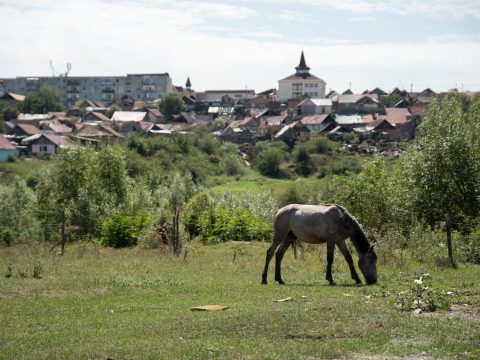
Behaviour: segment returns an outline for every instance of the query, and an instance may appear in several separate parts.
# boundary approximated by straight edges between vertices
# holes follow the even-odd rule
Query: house
[[[252,117],[248,117],[244,119],[240,122],[239,127],[244,130],[248,129],[254,134],[258,134],[260,129],[261,125],[265,123],[262,116],[254,116]]]
[[[226,142],[230,142],[238,144],[243,144],[247,143],[251,144],[255,144],[255,137],[249,129],[244,129],[227,127],[221,134],[220,137],[221,141]]]
[[[323,114],[332,112],[332,100],[327,98],[322,99],[318,98],[307,98],[298,104],[297,108],[298,107],[300,111],[300,114],[305,115]]]
[[[78,105],[79,108],[104,108],[106,107],[105,104],[99,101],[91,100],[82,100]]]
[[[389,94],[387,93],[380,88],[378,87],[376,87],[376,88],[368,92],[368,94],[375,94],[379,97],[382,96],[386,96]]]
[[[4,162],[9,161],[14,158],[17,154],[17,150],[16,150],[15,146],[12,145],[4,135],[0,133],[0,162]]]
[[[110,127],[102,124],[83,124],[83,126],[76,130],[73,137],[78,139],[82,142],[92,142],[105,141],[111,143],[123,139],[122,135]]]
[[[122,122],[135,122],[146,121],[148,120],[147,113],[147,112],[125,111],[115,111],[111,117],[111,121]]]
[[[160,127],[153,123],[144,121],[138,122],[132,121],[130,122],[124,122],[120,124],[120,132],[123,137],[127,138],[136,133],[139,134],[146,134],[153,133],[150,131],[158,131],[162,130]]]
[[[254,97],[245,101],[244,103],[245,107],[250,108],[258,108],[262,109],[266,107],[266,104],[270,102],[270,100],[264,96],[260,95],[258,95]]]
[[[248,89],[242,90],[230,89],[225,90],[207,90],[203,93],[198,95],[197,100],[202,101],[208,103],[217,103],[222,104],[223,100],[227,100],[231,99],[235,102],[243,102],[254,97],[256,91]],[[229,104],[231,102],[225,102],[225,104]]]
[[[436,97],[436,93],[432,90],[429,87],[418,94],[416,98],[417,98],[418,102],[423,103],[429,103],[435,99]]]
[[[279,85],[278,94],[278,101],[284,102],[292,98],[297,98],[306,95],[313,98],[325,98],[325,91],[326,83],[325,81],[310,73],[310,67],[307,66],[306,63],[303,51],[302,50],[299,65],[295,67],[296,72],[278,81]]]
[[[366,116],[362,116],[357,114],[355,115],[336,115],[335,121],[337,125],[342,127],[344,129],[351,129],[360,127],[364,127],[369,123],[373,122],[373,117],[370,115]]]
[[[41,123],[45,123],[46,122],[51,121],[55,118],[53,114],[28,114],[20,113],[17,118],[18,119],[12,119],[11,121],[16,124],[26,124],[33,125],[37,127],[39,127]]]
[[[331,130],[335,127],[335,120],[331,114],[322,114],[320,115],[315,115],[303,117],[300,121],[313,133],[318,133],[327,132]]]
[[[377,112],[380,108],[379,102],[376,97],[377,97],[377,95],[373,95],[367,94],[369,95],[363,95],[357,96],[356,104],[356,108],[357,112]]]
[[[50,134],[40,133],[42,134],[37,134],[22,140],[22,145],[27,145],[27,150],[30,155],[36,155],[40,154],[51,155],[57,153],[61,149],[71,147],[76,144],[68,137]]]
[[[44,132],[53,134],[58,135],[67,135],[72,133],[72,128],[64,124],[60,123],[55,123],[51,122],[44,130]]]
[[[290,124],[286,125],[274,136],[274,140],[279,141],[277,140],[282,140],[292,147],[296,140],[300,139],[305,140],[309,138],[310,134],[310,130],[300,121],[297,121]]]
[[[379,110],[380,106],[376,95],[364,94],[343,94],[331,100],[334,102],[334,107],[338,113],[344,114],[348,114],[360,112],[374,112]]]
[[[11,130],[11,134],[18,138],[22,138],[27,137],[41,133],[41,132],[38,127],[28,124],[16,124],[14,128]]]
[[[281,130],[283,126],[292,122],[293,122],[290,116],[285,114],[283,115],[277,116],[273,116],[265,117],[265,122],[260,125],[260,133],[265,134],[263,135],[271,136],[277,133]]]
[[[101,122],[108,123],[111,121],[110,120],[107,116],[102,113],[96,111],[92,111],[88,113],[83,117],[82,122],[89,123],[96,123]]]
[[[385,119],[394,125],[397,124],[401,124],[405,123],[413,117],[411,116],[413,116],[408,108],[400,108],[394,107],[392,108],[385,108],[385,115],[379,115],[378,114],[377,119],[381,120]]]
[[[2,96],[0,98],[0,102],[5,103],[12,105],[16,105],[16,104],[24,102],[24,101],[26,97],[25,95],[22,95],[11,92],[7,92]]]

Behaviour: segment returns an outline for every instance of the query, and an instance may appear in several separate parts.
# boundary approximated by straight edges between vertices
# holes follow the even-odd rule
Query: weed
[[[32,277],[36,279],[40,279],[43,271],[43,266],[39,261],[35,261],[33,265],[32,276]]]
[[[4,275],[5,278],[11,278],[13,274],[13,271],[12,266],[13,265],[9,264],[7,265],[7,269]]]
[[[397,308],[402,311],[430,312],[434,312],[437,310],[447,310],[451,307],[451,302],[449,298],[454,294],[452,292],[448,292],[435,290],[426,284],[427,279],[432,277],[428,274],[423,274],[416,279],[415,279],[409,289],[405,291],[401,291],[398,295],[396,303]]]

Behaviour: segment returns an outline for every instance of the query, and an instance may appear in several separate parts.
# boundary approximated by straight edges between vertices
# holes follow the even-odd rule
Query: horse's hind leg
[[[361,280],[358,275],[355,269],[352,257],[346,245],[345,241],[341,241],[340,243],[336,243],[344,257],[347,262],[350,269],[352,279],[356,280],[356,284],[361,284]]]
[[[326,276],[326,280],[329,281],[330,285],[334,285],[336,284],[332,276],[332,266],[334,258],[335,243],[336,242],[328,240],[330,241],[327,241],[327,263]]]
[[[286,240],[285,240],[277,251],[275,255],[276,256],[275,271],[275,279],[279,284],[283,285],[286,283],[282,280],[281,273],[281,263],[285,253],[289,246],[293,244],[296,238],[291,232],[287,235],[287,236]]]
[[[274,230],[274,234],[272,243],[271,245],[267,251],[266,256],[266,260],[264,270],[262,274],[262,284],[267,284],[268,269],[270,261],[275,253],[275,251],[282,242],[284,241],[285,237],[284,232],[276,230]]]

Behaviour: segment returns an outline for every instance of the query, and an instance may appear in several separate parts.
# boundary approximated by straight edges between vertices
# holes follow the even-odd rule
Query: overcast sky
[[[2,36],[0,43],[0,77],[31,76],[48,76],[52,74],[49,65],[50,59],[58,71],[65,71],[67,62],[72,63],[71,76],[124,75],[128,73],[169,73],[175,85],[184,85],[189,75],[194,90],[247,88],[259,91],[278,86],[278,80],[293,73],[303,49],[311,73],[327,81],[327,89],[343,91],[351,85],[353,91],[359,92],[379,86],[386,90],[396,87],[417,91],[430,87],[437,92],[455,87],[480,91],[480,0],[236,0],[184,1],[142,0],[0,0],[0,25]]]

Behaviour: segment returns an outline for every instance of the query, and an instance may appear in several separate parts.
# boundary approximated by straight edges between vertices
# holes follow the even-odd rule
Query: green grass
[[[46,246],[0,248],[0,358],[5,359],[104,359],[110,357],[114,359],[289,359],[308,358],[315,359],[372,356],[398,356],[407,357],[422,354],[421,359],[446,358],[477,359],[480,355],[479,305],[480,266],[464,265],[458,270],[432,267],[410,261],[403,267],[379,265],[379,284],[374,286],[353,286],[344,261],[337,252],[333,270],[338,286],[329,288],[325,280],[325,247],[318,247],[308,252],[304,260],[294,258],[289,250],[284,259],[283,273],[287,286],[273,284],[273,265],[270,270],[269,285],[260,285],[261,275],[267,243],[208,245],[190,244],[186,259],[163,255],[154,250],[130,249],[117,250],[82,244],[67,246],[65,256],[49,253]],[[454,292],[454,301],[461,304],[461,311],[416,315],[398,310],[393,306],[397,293],[408,288],[414,278],[423,271],[432,274],[432,286]],[[228,310],[217,312],[192,312],[191,306],[217,304],[231,306]],[[32,278],[34,263],[42,265],[41,279]],[[13,275],[7,279],[4,275],[10,263]],[[292,301],[280,303],[272,301],[292,296]]]
[[[13,182],[16,178],[26,180],[31,176],[40,171],[46,168],[48,161],[35,158],[21,158],[15,160],[17,161],[11,163],[7,162],[0,163],[0,184],[5,183],[7,184]]]

